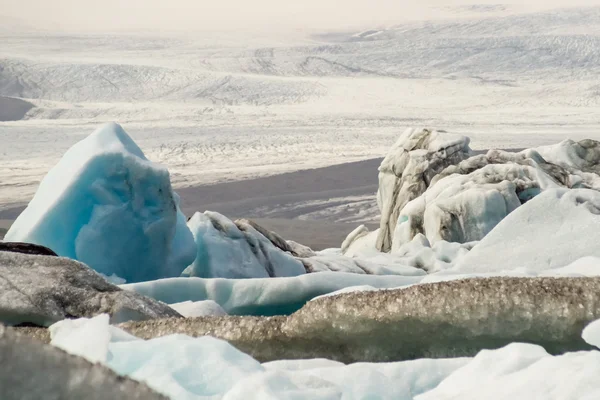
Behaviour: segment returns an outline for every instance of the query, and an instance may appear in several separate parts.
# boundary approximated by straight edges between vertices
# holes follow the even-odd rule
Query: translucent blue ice
[[[143,281],[179,275],[195,259],[195,248],[192,235],[186,225],[185,218],[178,208],[178,199],[172,190],[167,169],[147,160],[141,150],[118,124],[110,123],[103,126],[68,150],[60,161],[43,179],[35,196],[23,213],[19,216],[6,235],[5,240],[29,242],[49,247],[60,255],[81,261],[97,271],[109,276],[114,274],[131,282]]]

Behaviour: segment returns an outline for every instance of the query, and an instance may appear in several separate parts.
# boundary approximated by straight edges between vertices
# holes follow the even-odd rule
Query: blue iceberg
[[[177,196],[172,190],[167,169],[147,160],[142,151],[117,123],[109,123],[98,129],[88,137],[70,148],[56,166],[52,168],[42,181],[32,201],[7,232],[5,240],[29,242],[49,247],[59,255],[80,261],[106,276],[116,275],[130,283],[179,276],[184,269],[194,261],[196,253],[193,237],[179,208]]]

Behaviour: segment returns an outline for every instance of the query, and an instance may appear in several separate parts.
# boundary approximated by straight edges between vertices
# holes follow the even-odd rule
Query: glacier
[[[27,207],[16,220],[5,236],[6,241],[30,242],[48,247],[59,255],[80,261],[106,276],[116,275],[130,283],[177,276],[194,260],[196,251],[192,235],[178,206],[178,197],[172,191],[168,170],[147,160],[142,151],[118,124],[109,122],[69,149],[55,167],[51,169],[42,181],[36,194]]]

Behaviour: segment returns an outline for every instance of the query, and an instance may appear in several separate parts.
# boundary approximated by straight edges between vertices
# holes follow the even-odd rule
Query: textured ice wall
[[[346,362],[381,362],[434,357],[472,356],[482,349],[496,349],[513,342],[537,343],[553,354],[592,348],[580,336],[582,329],[589,323],[600,317],[600,278],[519,278],[495,277],[414,285],[404,289],[357,292],[324,297],[309,302],[297,312],[287,317],[230,317],[148,321],[121,324],[124,329],[137,336],[148,338],[175,333],[181,333],[195,336],[210,335],[227,340],[241,350],[262,361],[286,359],[325,358]]]
[[[401,287],[419,282],[424,277],[420,276],[383,276],[336,272],[321,272],[286,278],[240,279],[173,278],[154,281],[122,285],[123,289],[130,290],[151,297],[169,304],[188,301],[214,300],[229,314],[236,315],[285,315],[297,311],[308,301],[318,296],[336,291],[347,287],[367,285],[379,288],[388,288]]]
[[[97,271],[109,276],[113,274],[132,282],[177,276],[195,259],[195,248],[192,236],[185,223],[185,218],[179,210],[177,196],[172,192],[168,170],[147,160],[141,150],[118,124],[110,123],[105,125],[67,151],[57,165],[51,169],[41,183],[34,198],[8,231],[4,240],[30,242],[49,247],[59,255],[82,261]]]

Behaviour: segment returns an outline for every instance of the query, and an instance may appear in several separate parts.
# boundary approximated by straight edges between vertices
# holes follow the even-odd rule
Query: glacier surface
[[[115,275],[129,282],[135,282],[177,276],[195,259],[195,248],[193,238],[178,207],[178,197],[172,192],[168,170],[148,161],[140,149],[118,123],[110,123],[103,126],[68,150],[56,166],[50,170],[40,184],[36,195],[7,232],[5,240],[35,243],[50,248],[59,255],[81,261],[102,274],[109,276]]]

